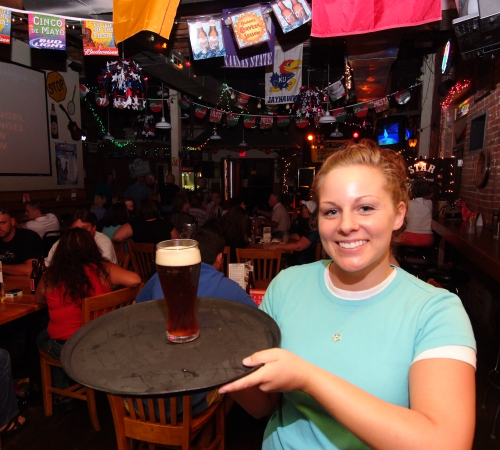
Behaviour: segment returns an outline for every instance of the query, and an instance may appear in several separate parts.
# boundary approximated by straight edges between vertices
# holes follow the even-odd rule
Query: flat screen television
[[[376,129],[376,137],[378,145],[380,146],[399,145],[404,143],[404,138],[405,128],[403,123],[399,120],[390,120],[386,119],[378,122]]]

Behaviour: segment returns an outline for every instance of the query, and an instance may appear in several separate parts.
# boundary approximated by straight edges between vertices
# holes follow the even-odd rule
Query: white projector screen
[[[0,176],[51,176],[52,169],[51,165],[49,133],[48,125],[45,72],[32,69],[25,66],[0,61]]]

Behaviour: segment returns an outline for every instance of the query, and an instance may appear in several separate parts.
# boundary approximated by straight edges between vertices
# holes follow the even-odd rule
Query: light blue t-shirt
[[[469,319],[458,297],[443,289],[438,289],[399,269],[393,281],[381,292],[366,300],[345,300],[335,297],[327,288],[324,277],[325,269],[331,261],[320,261],[315,263],[291,268],[282,271],[269,287],[261,306],[279,325],[282,336],[281,348],[289,350],[309,362],[330,372],[387,402],[409,408],[409,369],[414,358],[423,351],[443,346],[458,345],[475,348],[475,342]],[[283,394],[282,402],[271,418],[265,432],[263,450],[301,450],[305,448],[345,450],[368,449],[368,447],[327,413],[319,404],[306,394],[297,391]],[[334,342],[332,335],[341,332],[342,338],[339,342]]]

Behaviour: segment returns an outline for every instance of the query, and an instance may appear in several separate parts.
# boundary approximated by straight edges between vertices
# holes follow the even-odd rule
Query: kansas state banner
[[[273,67],[268,66],[266,69],[265,79],[266,95],[266,104],[280,104],[293,103],[298,95],[302,81],[302,63],[303,47],[302,43],[286,51],[277,45],[275,46],[274,63]]]

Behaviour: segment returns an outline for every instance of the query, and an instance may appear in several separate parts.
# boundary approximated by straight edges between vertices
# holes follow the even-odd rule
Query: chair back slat
[[[136,398],[136,400],[135,404],[137,408],[137,411],[139,415],[139,419],[144,422],[147,420],[146,417],[144,406],[142,399],[138,398]],[[154,417],[154,409],[153,412],[152,416]]]
[[[137,420],[137,418],[134,403],[133,398],[127,397],[126,400],[128,408],[128,413],[133,420]]]
[[[117,264],[122,268],[126,270],[128,270],[128,269],[130,262],[130,258],[131,260],[130,254],[120,251],[115,251],[116,256],[117,260]]]
[[[154,406],[154,403],[152,398],[148,398],[147,400],[149,419],[149,421],[153,423],[157,423],[158,421],[158,417],[157,419],[155,410]]]
[[[282,252],[279,250],[253,249],[236,249],[237,259],[238,263],[243,263],[250,261],[254,268],[254,279],[257,281],[266,280],[270,280],[276,276],[279,273],[281,265],[281,256]]]
[[[104,314],[115,310],[120,307],[126,306],[132,304],[135,299],[142,288],[143,283],[138,286],[133,288],[125,288],[105,294],[85,298],[82,302],[82,324],[85,324],[98,317]]]
[[[120,242],[113,240],[112,241],[115,252],[125,252],[125,244],[124,242]]]
[[[171,413],[170,422],[172,425],[178,425],[177,414],[178,413],[172,414],[172,411],[177,411],[177,401],[176,397],[171,397],[170,400],[170,409]]]
[[[129,242],[129,249],[134,270],[138,274],[144,282],[147,282],[151,276],[155,273],[156,269],[155,264],[155,255],[156,251],[155,244]]]
[[[159,398],[158,400],[159,408],[159,414],[160,424],[162,425],[166,425],[167,423],[167,419],[165,407],[165,401],[163,398]]]

